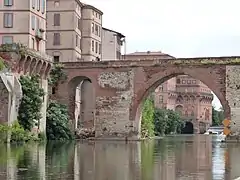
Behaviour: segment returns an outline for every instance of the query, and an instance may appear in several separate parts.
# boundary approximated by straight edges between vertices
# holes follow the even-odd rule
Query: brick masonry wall
[[[231,127],[231,131],[235,134],[240,134],[240,66],[227,66],[226,69],[226,97],[228,102],[231,109],[231,121],[232,119]]]
[[[133,83],[134,85],[134,73],[132,69],[127,71],[119,72],[102,72],[98,77],[98,84],[101,88],[114,90],[116,92],[112,97],[111,94],[102,96],[96,96],[96,115],[95,124],[96,124],[95,128],[97,137],[116,137],[120,138],[131,137],[138,134],[134,133],[137,129],[133,121],[129,121],[129,111],[133,96],[134,90]]]

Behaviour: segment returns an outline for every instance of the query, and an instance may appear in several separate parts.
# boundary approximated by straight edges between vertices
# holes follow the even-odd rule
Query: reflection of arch
[[[175,107],[175,111],[179,113],[179,115],[183,116],[182,115],[183,107],[184,106],[178,105]]]
[[[141,109],[143,100],[148,96],[148,94],[160,84],[161,84],[169,79],[179,75],[188,75],[192,77],[201,81],[213,91],[220,101],[224,109],[226,109],[225,113],[225,117],[231,118],[230,117],[230,108],[225,96],[225,91],[222,90],[225,89],[225,83],[217,81],[219,79],[224,79],[221,77],[226,75],[219,73],[220,74],[212,73],[212,68],[202,67],[193,67],[195,68],[184,67],[184,66],[179,68],[177,67],[170,67],[170,71],[169,69],[165,69],[165,70],[161,67],[157,67],[153,70],[150,72],[157,72],[153,74],[149,74],[151,73],[147,71],[144,72],[149,73],[144,77],[139,74],[140,77],[146,78],[144,82],[144,85],[138,85],[135,89],[135,95],[130,110],[130,119],[138,121],[137,117],[139,117],[139,113],[142,112],[138,109]]]
[[[206,120],[210,121],[209,120],[210,113],[208,107],[205,111],[205,120]]]
[[[80,77],[76,77],[69,81],[68,85],[69,99],[70,106],[69,109],[70,116],[73,121],[74,118],[74,128],[78,128],[78,127],[79,122],[81,126],[85,128],[93,128],[94,126],[94,121],[95,115],[94,117],[95,105],[95,94],[94,87],[92,83],[91,79],[90,79],[86,77],[78,76]]]

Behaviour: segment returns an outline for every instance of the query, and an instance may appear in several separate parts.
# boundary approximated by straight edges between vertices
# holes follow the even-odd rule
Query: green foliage
[[[1,51],[4,52],[16,52],[17,54],[24,55],[27,51],[27,47],[20,43],[15,43],[11,44],[2,44],[0,47],[0,53]]]
[[[5,65],[3,60],[0,56],[0,71],[2,71],[5,67]]]
[[[67,76],[65,72],[63,71],[64,65],[59,63],[60,64],[54,64],[54,66],[51,70],[50,74],[50,78],[48,79],[49,85],[53,86],[57,86],[57,84],[66,80],[67,78]]]
[[[175,134],[177,133],[181,133],[181,129],[183,128],[184,124],[180,116],[177,112],[175,112],[172,110],[160,109],[156,108],[154,114],[154,120],[155,134],[158,135],[171,134],[171,133]]]
[[[153,101],[149,98],[145,100],[143,107],[142,114],[141,135],[143,138],[150,137],[154,136],[154,123],[153,125],[154,117],[154,105]]]
[[[20,78],[20,82],[22,86],[23,96],[19,109],[19,113],[18,118],[20,125],[26,130],[31,131],[31,130],[35,124],[38,124],[41,118],[41,108],[43,100],[42,100],[44,95],[44,91],[40,86],[39,80],[39,76],[21,76]]]
[[[218,112],[213,106],[212,109],[212,125],[215,126],[220,126],[221,125],[223,120],[224,120],[224,112],[221,108]]]
[[[216,60],[212,59],[199,59],[197,60],[193,59],[195,60],[184,59],[178,60],[180,59],[174,60],[173,61],[172,59],[171,64],[180,65],[189,65],[187,64],[192,65],[231,65],[240,64],[240,59],[238,58],[231,58],[227,59],[221,60],[214,59]]]
[[[160,109],[156,108],[154,114],[154,128],[155,134],[159,136],[159,135],[161,136],[165,134],[165,130],[167,127],[167,111],[163,109]]]
[[[73,139],[73,135],[71,131],[69,123],[69,119],[68,115],[67,108],[66,106],[56,102],[52,101],[52,103],[51,101],[47,110],[47,128],[46,126],[47,139],[52,140],[69,140]]]
[[[0,141],[3,142],[7,142],[7,138],[9,134],[10,138],[10,141],[13,142],[22,142],[31,141],[35,141],[39,140],[32,134],[28,131],[25,131],[23,127],[17,122],[19,121],[15,121],[12,125],[13,126],[4,125],[0,125]]]

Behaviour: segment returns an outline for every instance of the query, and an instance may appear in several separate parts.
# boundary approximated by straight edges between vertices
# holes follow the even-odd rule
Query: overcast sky
[[[142,51],[161,51],[172,55],[176,57],[226,56],[240,55],[240,0],[146,0],[84,0],[83,2],[93,5],[104,12],[103,19],[103,26],[110,29],[120,32],[126,36],[127,44],[127,52]]]

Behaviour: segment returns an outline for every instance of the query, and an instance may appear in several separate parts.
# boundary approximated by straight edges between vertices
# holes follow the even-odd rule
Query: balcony
[[[42,40],[43,38],[43,34],[44,30],[42,29],[37,29],[35,33],[35,37],[39,40]]]

